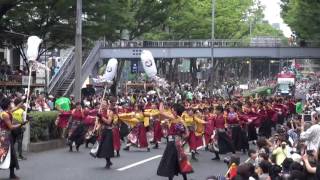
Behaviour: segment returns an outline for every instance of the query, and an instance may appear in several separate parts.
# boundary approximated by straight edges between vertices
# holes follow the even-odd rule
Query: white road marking
[[[128,169],[142,164],[153,160],[156,159],[160,158],[163,156],[161,155],[157,155],[152,157],[151,157],[147,159],[145,159],[141,161],[131,164],[121,168],[117,169],[117,171],[123,171]]]
[[[205,146],[201,146],[196,149],[199,150],[205,148]]]
[[[205,146],[201,146],[197,148],[197,150],[201,150],[201,149],[205,148]],[[191,155],[191,153],[189,152],[187,152],[184,154]]]

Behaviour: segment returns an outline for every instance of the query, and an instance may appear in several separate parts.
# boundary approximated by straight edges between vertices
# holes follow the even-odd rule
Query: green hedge
[[[58,113],[57,111],[52,111],[48,112],[31,112],[27,114],[32,117],[32,121],[30,123],[30,138],[31,142],[45,141],[53,139],[57,139],[61,137],[61,130],[55,125],[55,121],[57,117]]]

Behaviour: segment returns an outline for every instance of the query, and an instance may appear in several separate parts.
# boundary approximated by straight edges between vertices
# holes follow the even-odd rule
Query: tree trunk
[[[195,58],[191,58],[190,61],[190,72],[192,80],[191,83],[192,86],[195,87],[197,83],[197,73],[198,71],[196,61],[197,63],[197,59]]]
[[[219,61],[218,59],[214,59],[213,64],[213,66],[211,68],[211,72],[209,76],[209,81],[208,79],[209,86],[214,87],[218,76],[217,68],[218,70]]]
[[[166,79],[170,82],[172,79],[171,80],[172,76],[173,68],[172,67],[173,59],[170,59],[169,64],[169,72],[167,74],[167,78]]]
[[[117,76],[115,78],[114,82],[110,88],[111,92],[111,93],[113,96],[117,95],[117,87],[120,81],[122,72],[125,64],[125,60],[119,60],[119,63],[117,69]]]
[[[177,83],[179,80],[178,73],[179,73],[178,69],[179,61],[180,60],[176,59],[174,61],[173,69],[174,69],[173,73],[173,77],[172,75],[173,79],[172,82],[173,82]]]

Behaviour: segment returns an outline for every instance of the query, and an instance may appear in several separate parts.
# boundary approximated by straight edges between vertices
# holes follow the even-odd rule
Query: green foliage
[[[83,3],[83,39],[89,43],[102,37],[109,41],[114,41],[120,39],[126,30],[129,39],[139,38],[143,33],[151,32],[153,28],[158,27],[166,21],[171,13],[175,10],[177,5],[181,0],[128,0],[85,0]],[[29,35],[36,35],[43,39],[47,46],[51,48],[74,44],[76,6],[75,1],[55,0],[13,0],[11,1],[5,0],[0,2],[0,31],[5,30],[17,32]]]
[[[215,7],[215,39],[239,39],[249,37],[250,33],[250,23],[252,27],[252,36],[283,36],[281,31],[275,29],[270,25],[262,20],[264,17],[263,12],[264,8],[258,0],[216,0]],[[171,39],[175,40],[186,39],[211,39],[212,8],[212,0],[181,0],[181,2],[165,23],[163,27],[159,28],[155,31],[144,34],[144,39],[161,40],[166,40]]]
[[[256,24],[254,28],[252,36],[254,37],[255,36],[264,36],[268,35],[276,37],[283,37],[283,33],[281,31],[274,28],[269,24],[267,23],[258,23],[260,24]]]
[[[31,122],[30,123],[30,136],[31,142],[44,141],[51,139],[55,139],[60,138],[61,130],[57,128],[56,124],[55,126],[55,121],[58,115],[58,111],[51,111],[49,112],[30,112],[29,115],[33,118]]]
[[[74,38],[74,26],[75,22],[74,13],[75,15],[74,3],[73,1],[55,0],[48,0],[44,1],[34,0],[20,0],[15,3],[0,19],[0,23],[2,24],[2,28],[6,30],[17,32],[29,35],[36,35],[43,39],[46,44],[47,48],[51,48],[68,44],[72,43]],[[8,4],[8,2],[3,2],[2,5]]]
[[[320,39],[320,10],[319,12],[320,6],[320,1],[316,0],[281,0],[282,2],[282,12],[281,14],[285,22],[286,23],[290,26],[292,30],[299,38],[304,39],[313,39],[315,40]]]

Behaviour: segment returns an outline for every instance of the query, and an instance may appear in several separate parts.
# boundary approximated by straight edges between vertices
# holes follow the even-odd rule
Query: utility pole
[[[82,59],[82,0],[77,0],[76,22],[76,27],[75,46],[75,72],[74,91],[75,99],[77,102],[81,101],[81,77]]]
[[[212,22],[211,26],[212,24],[211,31],[212,29],[211,36],[211,56],[212,70],[214,66],[214,46],[215,30],[215,0],[212,0]],[[212,72],[210,73],[214,74],[213,70]]]
[[[252,20],[250,18],[249,22],[250,20],[250,26],[249,24],[250,28],[249,26],[250,36],[251,39],[252,35]]]
[[[45,90],[44,88],[46,96],[48,96],[48,81],[49,83],[48,78],[48,71],[49,70],[45,69]],[[44,54],[45,58],[45,65],[48,66],[47,61],[47,52],[46,50]],[[46,46],[46,42],[45,45],[45,51],[47,47]]]
[[[252,78],[252,59],[250,59],[249,62],[249,66],[248,79],[251,84]]]

